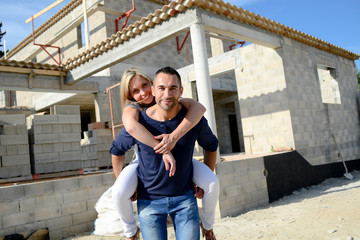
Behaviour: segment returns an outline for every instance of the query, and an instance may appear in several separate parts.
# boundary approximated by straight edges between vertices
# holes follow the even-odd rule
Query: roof
[[[228,3],[225,3],[221,0],[179,0],[175,1],[159,0],[150,0],[150,1],[166,5],[138,21],[132,24],[103,41],[94,46],[90,49],[74,57],[67,60],[64,64],[64,70],[70,70],[123,43],[123,42],[132,38],[144,31],[150,29],[164,21],[175,16],[179,13],[184,12],[188,9],[195,7],[209,11],[236,21],[260,28],[265,30],[297,41],[316,48],[338,55],[351,60],[359,59],[360,55],[354,53],[294,29],[249,11]],[[39,35],[57,22],[61,18],[70,12],[72,9],[81,4],[82,0],[72,0],[66,5],[60,11],[38,28],[35,32],[35,36]],[[8,53],[9,58],[30,42],[33,40],[31,34]]]
[[[26,69],[45,70],[62,71],[64,67],[56,65],[52,64],[45,64],[30,62],[20,61],[10,60],[0,59],[0,70],[2,69],[1,67],[23,68]],[[16,72],[15,69],[14,72]]]

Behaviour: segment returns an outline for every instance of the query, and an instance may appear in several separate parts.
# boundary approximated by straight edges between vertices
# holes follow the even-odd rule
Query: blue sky
[[[345,0],[341,1],[335,0],[304,0],[300,1],[278,0],[227,0],[226,2],[233,4],[275,21],[316,37],[360,55],[360,16],[359,12],[360,6],[360,0]],[[31,23],[25,24],[25,20],[40,11],[54,2],[56,0],[0,0],[0,20],[3,24],[1,31],[6,33],[2,40],[6,40],[7,49],[11,49],[31,33]],[[39,26],[53,14],[67,4],[70,0],[65,1],[35,20],[35,28]],[[358,59],[356,63],[360,69],[360,62]]]

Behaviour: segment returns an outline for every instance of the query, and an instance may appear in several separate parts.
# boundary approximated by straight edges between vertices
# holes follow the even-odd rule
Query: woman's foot
[[[136,232],[132,237],[128,237],[128,240],[140,240],[140,228],[138,227]]]
[[[202,232],[202,236],[205,237],[205,240],[216,240],[216,238],[214,234],[213,229],[209,230],[206,230],[202,225],[202,223],[200,223],[200,225]]]

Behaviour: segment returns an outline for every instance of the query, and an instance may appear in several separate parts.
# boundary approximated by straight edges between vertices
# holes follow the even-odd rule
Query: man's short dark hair
[[[159,73],[169,74],[170,75],[174,75],[178,78],[180,85],[180,87],[182,87],[181,78],[180,74],[173,68],[168,66],[165,67],[160,69],[155,73],[155,75],[154,79],[156,78]]]

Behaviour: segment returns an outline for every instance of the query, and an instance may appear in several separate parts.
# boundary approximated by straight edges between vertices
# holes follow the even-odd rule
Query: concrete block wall
[[[81,139],[81,148],[82,156],[81,154],[82,164],[83,168],[92,168],[109,167],[111,166],[111,162],[110,147],[113,140],[112,129],[95,129],[84,132],[84,139]]]
[[[25,114],[13,114],[11,115],[0,115],[0,179],[7,179],[19,177],[30,177],[31,175],[30,157],[29,150],[29,145],[27,128],[25,122]]]
[[[113,173],[109,173],[85,175],[74,177],[22,184],[16,184],[9,186],[0,186],[0,238],[7,235],[29,231],[35,231],[42,228],[48,228],[51,240],[59,240],[67,237],[94,230],[94,221],[98,217],[94,206],[100,197],[113,183],[115,179]]]
[[[29,131],[30,147],[30,154],[32,166],[32,173],[37,174],[58,172],[81,169],[81,150],[80,146],[81,134],[80,109],[79,106],[72,106],[58,105],[52,110],[50,115],[32,115],[27,118],[27,126]]]
[[[283,63],[280,50],[276,50],[255,44],[253,44],[240,48],[240,54],[241,62],[235,70],[236,81],[241,114],[243,134],[244,138],[245,152],[249,154],[270,152],[271,146],[289,147],[294,147],[294,143],[291,118],[288,97],[287,84],[285,77]]]
[[[340,149],[344,160],[352,160],[359,159],[360,155],[360,133],[359,110],[359,93],[355,66],[353,62],[342,57],[318,50],[286,38],[283,50],[284,68],[286,79],[286,83],[289,94],[289,105],[291,113],[291,118],[294,134],[295,148],[307,161],[313,165],[319,165],[341,161],[334,139],[332,137],[333,134]],[[329,104],[324,102],[321,96],[321,89],[319,81],[318,71],[319,65],[332,69],[334,79],[337,83],[339,89],[340,99],[339,103]]]
[[[221,217],[232,216],[236,216],[245,211],[262,205],[266,205],[269,201],[267,187],[266,178],[264,174],[264,161],[262,157],[248,159],[227,161],[225,161],[216,165],[216,174],[219,180],[220,186],[219,209],[218,213]]]
[[[112,131],[111,127],[106,129],[94,129],[84,132],[84,139],[81,139],[81,146],[82,156],[81,154],[82,161],[82,165],[84,169],[89,168],[90,171],[92,167],[93,168],[102,168],[106,167],[107,168],[112,167],[110,148],[113,141]],[[127,164],[131,162],[134,158],[134,149],[130,149],[125,155],[125,160]],[[115,128],[115,137],[120,133],[121,128]]]

